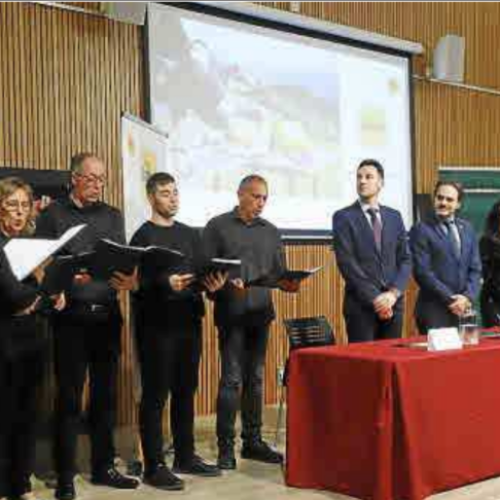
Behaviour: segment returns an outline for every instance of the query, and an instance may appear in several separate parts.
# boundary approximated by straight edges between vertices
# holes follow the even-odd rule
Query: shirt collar
[[[265,221],[261,217],[257,217],[251,221],[250,222],[246,222],[240,217],[238,209],[238,206],[235,206],[231,214],[233,218],[234,219],[242,223],[247,226],[261,225],[265,225]]]
[[[456,220],[455,216],[451,216],[453,217],[443,218],[436,217],[441,224],[446,225],[449,223],[452,224],[456,224],[457,221]]]
[[[380,213],[380,206],[379,204],[371,205],[362,201],[363,200],[358,200],[361,208],[366,215],[367,211],[371,208],[373,209],[378,213]]]
[[[67,202],[70,207],[77,210],[82,211],[88,211],[98,207],[102,205],[102,201],[98,201],[94,203],[88,205],[82,206],[77,205],[71,195],[70,194],[67,198]]]

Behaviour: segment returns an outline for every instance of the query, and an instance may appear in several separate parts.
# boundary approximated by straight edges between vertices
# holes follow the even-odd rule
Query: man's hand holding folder
[[[136,291],[139,285],[138,266],[136,266],[131,274],[126,274],[119,271],[115,271],[109,281],[109,283],[115,290],[120,291]]]
[[[214,293],[222,288],[226,284],[229,274],[228,272],[216,271],[218,272],[208,274],[203,278],[202,282],[206,290],[211,293]]]
[[[168,277],[169,283],[173,291],[179,292],[188,288],[195,280],[195,276],[192,272],[187,274],[173,274]]]

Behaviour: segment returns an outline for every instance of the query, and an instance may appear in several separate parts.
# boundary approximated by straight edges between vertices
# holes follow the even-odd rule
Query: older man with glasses
[[[122,321],[117,295],[118,290],[129,289],[134,278],[117,273],[109,283],[95,279],[85,273],[77,275],[67,293],[68,307],[54,318],[55,360],[57,384],[55,448],[56,469],[58,480],[55,496],[61,500],[71,500],[75,498],[74,477],[76,470],[76,449],[81,409],[82,393],[87,369],[90,377],[90,405],[88,419],[90,429],[92,482],[122,489],[135,489],[139,484],[138,480],[121,475],[114,467],[115,454],[113,436],[116,402],[117,373]],[[67,199],[51,203],[41,214],[37,222],[37,234],[47,237],[57,237],[72,226],[83,223],[88,225],[66,248],[65,252],[71,255],[92,251],[99,239],[106,238],[121,244],[125,242],[123,218],[118,210],[101,201],[102,192],[106,182],[105,167],[101,159],[91,153],[80,153],[71,159],[72,189]]]

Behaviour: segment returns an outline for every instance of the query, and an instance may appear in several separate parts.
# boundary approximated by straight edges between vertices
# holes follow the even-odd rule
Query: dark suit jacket
[[[472,302],[479,292],[481,273],[481,264],[476,236],[472,227],[467,221],[457,218],[456,225],[460,235],[461,245],[461,254],[459,259],[455,256],[451,242],[445,230],[438,219],[434,216],[425,221],[417,223],[410,231],[410,242],[413,258],[413,266],[415,278],[420,287],[419,295],[417,301],[417,316],[435,312],[439,307],[445,312],[453,294],[461,294],[467,296]]]
[[[382,221],[382,248],[380,253],[376,247],[372,228],[365,215],[358,201],[354,204],[336,212],[333,217],[333,245],[340,271],[346,283],[346,295],[350,294],[365,306],[372,307],[373,300],[380,294],[392,288],[396,288],[404,293],[411,271],[411,259],[408,246],[407,235],[401,215],[398,211],[384,206],[379,207]]]

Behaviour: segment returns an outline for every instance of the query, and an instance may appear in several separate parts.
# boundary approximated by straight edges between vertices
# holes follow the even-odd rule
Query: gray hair
[[[254,182],[258,182],[264,184],[268,189],[268,185],[267,182],[265,178],[257,174],[250,174],[242,179],[239,184],[238,191],[244,190],[245,189],[251,184]]]

